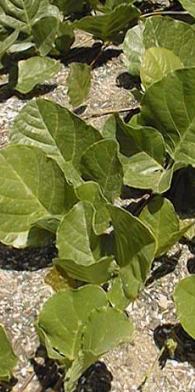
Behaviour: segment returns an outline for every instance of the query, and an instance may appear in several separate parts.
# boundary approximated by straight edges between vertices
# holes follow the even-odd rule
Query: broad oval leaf
[[[60,21],[59,19],[53,16],[49,16],[37,21],[33,26],[32,28],[32,32],[35,43],[40,55],[42,56],[46,56],[51,50],[54,45],[54,44],[58,30]]]
[[[175,55],[172,51],[165,48],[160,48],[154,47],[146,50],[142,60],[140,71],[140,75],[143,86],[147,88],[152,84],[157,81],[161,79],[168,74],[168,73],[177,69],[183,68],[183,64],[179,58],[179,57]]]
[[[123,181],[123,173],[122,166],[119,160],[118,155],[118,147],[117,143],[113,140],[109,139],[105,139],[95,143],[89,147],[83,155],[81,161],[81,170],[83,177],[87,180],[93,180],[99,184],[104,195],[109,201],[113,201],[117,197],[120,195],[122,185]]]
[[[1,150],[0,155],[1,174],[0,189],[0,239],[3,243],[17,247],[24,247],[28,239],[28,234],[32,225],[42,218],[50,218],[55,215],[63,214],[65,210],[65,181],[62,173],[54,161],[48,159],[42,151],[34,147],[18,145],[11,145]]]
[[[178,318],[186,332],[194,339],[195,339],[195,276],[190,276],[180,281],[177,286],[174,293],[174,298],[176,305]]]
[[[18,79],[16,84],[15,89],[21,93],[25,94],[29,92],[38,84],[40,84],[52,78],[60,69],[60,62],[50,58],[36,56],[26,60],[19,61],[18,66]]]
[[[194,99],[195,91],[195,67],[175,71],[169,74],[160,81],[155,83],[148,88],[142,102],[142,106],[141,119],[145,125],[152,126],[158,129],[164,137],[167,149],[176,162],[178,162],[185,166],[186,165],[190,165],[195,166],[195,148],[192,147],[195,143],[195,103]]]
[[[77,186],[82,183],[80,176],[79,165],[82,154],[91,144],[101,139],[100,133],[94,128],[88,125],[78,117],[65,108],[53,102],[42,99],[38,99],[29,103],[22,109],[17,117],[11,130],[10,137],[12,143],[35,145],[45,152],[50,157],[56,160],[56,161],[64,173],[67,180]]]
[[[78,106],[82,104],[83,102],[87,97],[90,90],[91,82],[91,68],[89,65],[80,63],[72,63],[70,66],[70,70],[69,75],[67,80],[68,86],[68,94],[70,99],[70,103],[74,106]]]
[[[182,228],[180,228],[179,219],[177,216],[173,206],[169,200],[160,196],[155,196],[146,206],[142,211],[139,217],[142,222],[150,229],[156,239],[156,251],[155,256],[158,257],[166,253],[184,234],[189,228],[192,223],[186,225]]]
[[[123,282],[123,287],[126,297],[130,299],[135,299],[137,296],[146,279],[155,255],[156,245],[155,238],[149,229],[137,218],[128,212],[120,208],[113,206],[108,206],[111,217],[113,226],[116,245],[116,252],[115,256],[117,262],[120,267],[120,275]]]
[[[3,326],[0,325],[0,380],[3,381],[9,381],[12,375],[13,368],[16,366],[17,362],[17,358],[11,346],[10,342],[6,333],[3,327]]]
[[[117,35],[118,37],[119,32],[126,30],[130,24],[136,23],[140,13],[139,13],[138,9],[131,5],[121,4],[110,12],[103,15],[87,16],[74,23],[74,26],[79,29],[85,31],[94,35],[95,37],[104,41],[108,41],[117,40]]]
[[[41,312],[40,312],[36,326],[42,341],[47,341],[47,348],[49,356],[52,357],[52,351],[54,350],[58,353],[62,363],[68,359],[71,363],[77,357],[80,350],[81,349],[83,328],[92,310],[104,306],[108,305],[106,294],[99,286],[87,285],[76,290],[70,289],[64,290],[53,295],[45,304]]]

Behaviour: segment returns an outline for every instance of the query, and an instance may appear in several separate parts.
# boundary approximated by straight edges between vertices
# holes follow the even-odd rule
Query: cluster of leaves
[[[86,31],[103,41],[118,41],[118,36],[123,36],[125,32],[132,23],[136,22],[139,15],[137,8],[132,5],[133,1],[116,2],[112,0],[108,0],[104,6],[97,0],[81,0],[77,1],[61,0],[19,0],[16,2],[13,0],[0,0],[0,62],[1,68],[9,68],[10,72],[9,80],[10,86],[19,92],[25,94],[31,91],[36,85],[52,78],[60,70],[60,62],[54,58],[63,58],[67,53],[75,39],[74,30],[78,29]],[[84,66],[84,79],[87,71],[90,78],[90,71]],[[99,14],[95,15],[90,14],[92,10],[98,10]],[[83,12],[88,12],[89,16],[81,17]],[[78,104],[77,99],[75,102],[70,93],[73,104]],[[77,65],[79,72],[81,65]],[[79,80],[79,73],[76,79]],[[74,16],[72,23],[72,15]]]
[[[140,114],[132,116],[129,122],[125,122],[117,115],[111,116],[100,131],[89,125],[67,109],[51,101],[40,99],[29,102],[21,111],[14,122],[10,134],[10,144],[0,151],[1,176],[0,187],[0,241],[6,245],[20,248],[46,245],[51,239],[55,241],[58,252],[53,271],[47,278],[57,293],[45,303],[36,323],[37,331],[51,358],[57,360],[66,371],[65,386],[67,392],[72,392],[80,375],[100,356],[115,345],[131,339],[133,330],[132,322],[126,317],[124,310],[130,302],[136,299],[148,276],[154,259],[163,255],[182,237],[188,234],[194,223],[193,219],[184,220],[177,214],[169,196],[172,190],[174,177],[184,169],[195,166],[195,154],[192,147],[195,141],[195,53],[193,46],[195,35],[194,26],[178,20],[162,16],[152,16],[145,19],[141,18],[138,24],[127,32],[123,46],[126,64],[131,74],[141,77],[142,93]],[[4,1],[0,1],[2,12],[0,16],[4,34],[10,23],[17,23],[17,45],[30,45],[40,51],[41,62],[46,60],[45,55],[56,49],[59,27],[58,15],[66,16],[75,11],[80,12],[84,6],[101,8],[101,15],[89,15],[73,22],[76,27],[89,32],[104,41],[114,40],[127,23],[124,15],[129,11],[128,21],[135,21],[139,13],[130,0],[118,2],[108,0],[104,6],[98,2],[53,1],[35,12],[41,15],[46,9],[55,14],[28,18],[24,25],[24,19],[14,18]],[[188,333],[195,338],[195,320],[193,315],[195,291],[194,277],[188,277],[179,283],[174,294],[180,320]],[[136,210],[133,216],[127,202],[124,208],[120,202],[124,189],[139,188],[149,196]],[[56,18],[58,26],[54,36],[48,19],[43,33],[44,20],[49,17]],[[8,377],[16,360],[13,352],[11,367],[0,370],[4,378]],[[194,8],[189,1],[180,1],[193,16]],[[35,43],[34,31],[38,31],[39,44]],[[61,23],[69,29],[69,21],[62,19]],[[26,61],[34,61],[36,56]]]

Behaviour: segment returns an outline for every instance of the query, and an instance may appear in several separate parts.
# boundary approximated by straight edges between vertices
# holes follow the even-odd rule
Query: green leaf
[[[26,60],[19,61],[18,66],[18,80],[15,89],[21,93],[25,94],[29,92],[38,84],[40,84],[52,78],[60,69],[60,63],[57,61],[50,58],[37,56]]]
[[[100,133],[94,128],[88,125],[78,117],[63,107],[53,102],[42,99],[38,99],[29,103],[21,110],[14,123],[10,136],[11,142],[14,143],[34,145],[38,147],[46,153],[50,157],[56,160],[56,161],[64,173],[67,180],[77,186],[82,182],[79,170],[79,162],[84,151],[93,143],[101,139]]]
[[[123,50],[124,54],[123,59],[125,65],[131,75],[139,75],[141,63],[142,56],[144,53],[145,47],[144,49],[143,37],[144,25],[141,21],[140,23],[131,29],[127,31],[123,44]]]
[[[57,293],[50,298],[45,304],[41,312],[40,312],[36,326],[42,341],[46,338],[47,344],[46,348],[49,349],[49,356],[53,358],[52,351],[55,350],[61,360],[62,363],[68,360],[71,362],[75,360],[81,348],[81,343],[83,328],[92,310],[103,306],[107,306],[107,302],[106,293],[98,286],[87,285],[76,290],[68,289]]]
[[[89,147],[83,155],[81,161],[81,170],[83,175],[85,179],[89,180],[93,180],[99,184],[104,195],[109,201],[112,201],[120,195],[122,185],[123,173],[122,166],[118,158],[118,148],[117,143],[113,140],[109,139],[105,139],[95,143]]]
[[[128,212],[120,208],[113,206],[109,206],[109,211],[111,216],[116,244],[116,260],[120,268],[120,275],[123,282],[123,289],[127,298],[130,299],[135,299],[137,296],[146,279],[155,255],[156,243],[155,238],[146,226],[141,221]]]
[[[71,105],[76,106],[74,107],[80,106],[87,97],[89,93],[91,84],[91,68],[89,65],[80,63],[72,63],[70,66],[70,70],[69,75],[67,80],[68,86],[68,93],[70,100]]]
[[[58,228],[56,245],[58,250],[59,259],[56,260],[56,265],[58,265],[62,268],[71,276],[77,279],[89,282],[100,283],[107,281],[110,276],[110,266],[112,262],[112,257],[102,256],[101,244],[100,243],[100,238],[96,236],[93,228],[94,210],[92,204],[86,201],[84,201],[76,204],[63,218]]]
[[[138,125],[134,127],[123,122],[118,115],[116,115],[109,119],[109,125],[106,126],[104,131],[103,136],[115,138],[118,141],[121,155],[119,157],[123,166],[124,176],[124,184],[132,187],[146,189],[151,189],[155,192],[164,193],[170,186],[173,170],[173,168],[168,169],[164,169],[165,157],[166,157],[165,150],[165,144],[163,139],[159,132],[155,129],[150,127],[146,127]]]
[[[145,51],[142,62],[140,70],[140,75],[142,83],[145,88],[148,88],[150,85],[166,76],[168,73],[177,69],[183,68],[183,64],[179,58],[171,51],[167,49],[154,47],[149,49]]]
[[[4,40],[0,42],[0,58],[1,60],[4,55],[16,41],[17,39],[19,34],[18,31],[15,31],[12,33]]]
[[[193,0],[179,0],[179,1],[184,9],[186,9],[189,13],[190,14],[195,18],[195,4],[191,1]]]
[[[168,17],[164,16],[154,16],[147,19],[145,23],[144,36],[144,45],[146,49],[153,47],[162,47],[171,50],[181,61],[185,67],[195,65],[195,48],[193,44],[195,39],[195,32],[190,24],[185,23],[181,21]]]
[[[182,228],[180,228],[179,219],[176,214],[173,206],[169,200],[160,196],[155,196],[147,205],[142,211],[139,217],[142,222],[150,229],[156,239],[156,251],[155,256],[158,257],[166,253],[184,234],[188,230],[192,223],[186,225]]]
[[[0,22],[5,26],[25,32],[31,34],[32,27],[34,23],[44,17],[49,16],[59,16],[59,11],[56,6],[51,6],[48,0],[17,0],[17,2],[14,0],[0,0],[1,13],[0,14]]]
[[[10,342],[4,329],[0,324],[0,380],[3,381],[9,381],[12,375],[13,368],[16,366],[17,362],[17,358],[12,349]]]
[[[117,7],[122,4],[125,5],[123,4],[132,5],[134,1],[135,0],[106,0],[105,4],[102,8],[101,11],[107,13],[105,12],[109,12],[113,10]]]
[[[99,235],[103,234],[110,224],[110,217],[108,212],[107,207],[108,202],[107,201],[104,197],[98,184],[94,182],[90,181],[89,181],[82,184],[77,188],[75,190],[77,196],[79,200],[83,201],[87,201],[91,203],[95,209],[94,214],[93,224],[95,233]]]
[[[0,155],[1,174],[0,189],[0,239],[3,243],[17,247],[25,247],[28,239],[28,234],[31,227],[34,224],[40,219],[47,219],[57,215],[63,214],[65,210],[65,185],[64,178],[62,173],[54,161],[48,159],[45,154],[38,149],[34,147],[18,145],[11,145],[1,150]]]
[[[125,4],[121,4],[112,11],[103,15],[87,16],[74,23],[74,26],[79,29],[87,32],[94,35],[95,37],[104,41],[111,41],[117,39],[119,32],[126,30],[130,24],[136,23],[139,16],[139,11],[133,6]]]
[[[187,68],[173,72],[154,84],[147,90],[142,102],[141,120],[146,125],[155,127],[160,131],[165,140],[167,149],[174,160],[184,166],[189,165],[195,166],[195,149],[192,147],[195,142],[195,103],[194,99],[195,91],[195,68]]]
[[[74,42],[75,38],[73,26],[67,22],[61,22],[59,25],[57,37],[55,41],[55,46],[58,51],[64,55],[70,48],[71,46]]]
[[[53,0],[52,3],[56,5],[63,13],[65,15],[69,15],[69,14],[74,12],[78,12],[82,11],[84,3],[84,1],[82,0]]]
[[[195,339],[195,276],[191,276],[181,280],[178,284],[175,290],[174,296],[175,304],[176,302],[177,314],[178,318],[186,332],[194,339]]]
[[[40,55],[42,56],[46,56],[51,50],[54,45],[59,26],[59,19],[53,16],[49,16],[37,21],[32,28],[32,32],[35,43]]]
[[[110,281],[110,286],[108,291],[107,292],[107,296],[109,300],[109,301],[112,305],[115,308],[123,310],[128,307],[129,301],[125,295],[123,287],[123,283],[120,276],[117,276]]]

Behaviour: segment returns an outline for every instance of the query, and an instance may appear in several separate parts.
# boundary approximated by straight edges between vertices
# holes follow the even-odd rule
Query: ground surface
[[[177,280],[193,271],[193,260],[189,262],[193,255],[193,249],[189,250],[187,245],[178,244],[172,252],[172,255],[161,264],[154,266],[155,274],[137,301],[128,308],[128,313],[135,323],[136,331],[133,343],[121,347],[106,355],[103,359],[107,367],[102,364],[98,364],[89,371],[78,387],[78,391],[104,392],[132,392],[136,391],[153,392],[195,392],[195,371],[193,365],[193,355],[189,355],[189,350],[185,350],[185,341],[178,340],[178,352],[174,360],[168,359],[163,369],[160,368],[158,362],[159,348],[165,332],[171,334],[175,331],[168,324],[175,325],[176,321],[174,304],[172,300],[172,296]],[[55,252],[53,248],[38,250],[16,251],[0,245],[0,323],[4,324],[12,338],[14,348],[19,357],[20,361],[15,373],[18,383],[10,389],[14,392],[31,392],[60,390],[55,367],[50,362],[45,365],[42,358],[35,354],[38,344],[34,328],[34,321],[42,305],[51,294],[51,288],[44,283],[44,277],[50,267],[51,259]],[[122,62],[120,51],[109,49],[101,65],[93,70],[93,77],[90,97],[86,103],[87,107],[82,116],[89,117],[93,114],[102,111],[118,110],[122,108],[134,107],[135,103],[130,95],[128,90],[120,85],[129,87],[130,81],[125,78],[125,69]],[[6,89],[6,77],[2,76],[0,94],[1,103],[0,112],[0,127],[1,145],[8,143],[8,130],[12,121],[21,108],[27,101],[26,97],[10,96]],[[69,106],[67,96],[66,80],[68,72],[68,66],[62,66],[62,70],[48,87],[38,91],[46,98],[51,98],[62,105]],[[91,47],[93,43],[86,35],[78,37],[80,45]],[[100,128],[107,117],[104,116],[90,119],[93,124]],[[142,390],[140,386],[148,370],[150,374],[148,380]],[[42,386],[33,372],[38,372],[39,379],[42,375]],[[85,55],[85,51],[79,56],[79,62]],[[88,389],[83,389],[84,381],[88,385]],[[4,387],[0,387],[0,391],[4,391]]]

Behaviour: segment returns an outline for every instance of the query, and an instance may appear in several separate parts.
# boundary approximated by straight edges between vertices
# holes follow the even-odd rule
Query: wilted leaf
[[[13,351],[9,340],[5,332],[4,328],[0,325],[0,380],[4,381],[8,381],[11,377],[13,369],[16,365],[17,361],[17,358]]]
[[[140,72],[141,81],[145,88],[148,88],[150,85],[166,76],[168,73],[177,69],[183,68],[183,64],[179,58],[171,51],[167,49],[154,47],[149,49],[145,51],[141,65]]]
[[[105,139],[95,143],[89,147],[83,155],[81,161],[81,170],[83,175],[85,179],[90,180],[97,182],[100,186],[104,195],[108,200],[112,201],[120,195],[122,185],[123,177],[123,173],[122,166],[118,158],[118,148],[117,143],[113,140],[109,139]]]
[[[183,279],[179,282],[177,286],[174,294],[174,298],[176,305],[178,318],[186,332],[194,339],[195,339],[195,276],[191,276],[184,279]]]
[[[50,218],[55,215],[63,214],[65,210],[65,192],[64,194],[65,184],[63,174],[54,161],[48,159],[42,151],[34,147],[17,145],[11,145],[1,150],[0,154],[1,170],[0,192],[1,196],[0,205],[0,239],[3,243],[17,247],[25,247],[31,226],[41,219],[45,219]]]
[[[68,94],[70,99],[70,103],[74,106],[78,106],[82,104],[83,102],[87,97],[90,90],[91,82],[91,68],[89,65],[81,63],[72,63],[70,66],[70,72],[67,80],[68,86]]]
[[[42,99],[38,99],[29,103],[23,108],[17,117],[11,132],[10,138],[12,143],[35,145],[45,152],[50,157],[56,160],[58,164],[64,173],[67,180],[78,186],[82,181],[80,177],[79,164],[83,152],[93,143],[101,139],[100,133],[94,128],[88,125],[78,117],[65,108],[53,102]]]

